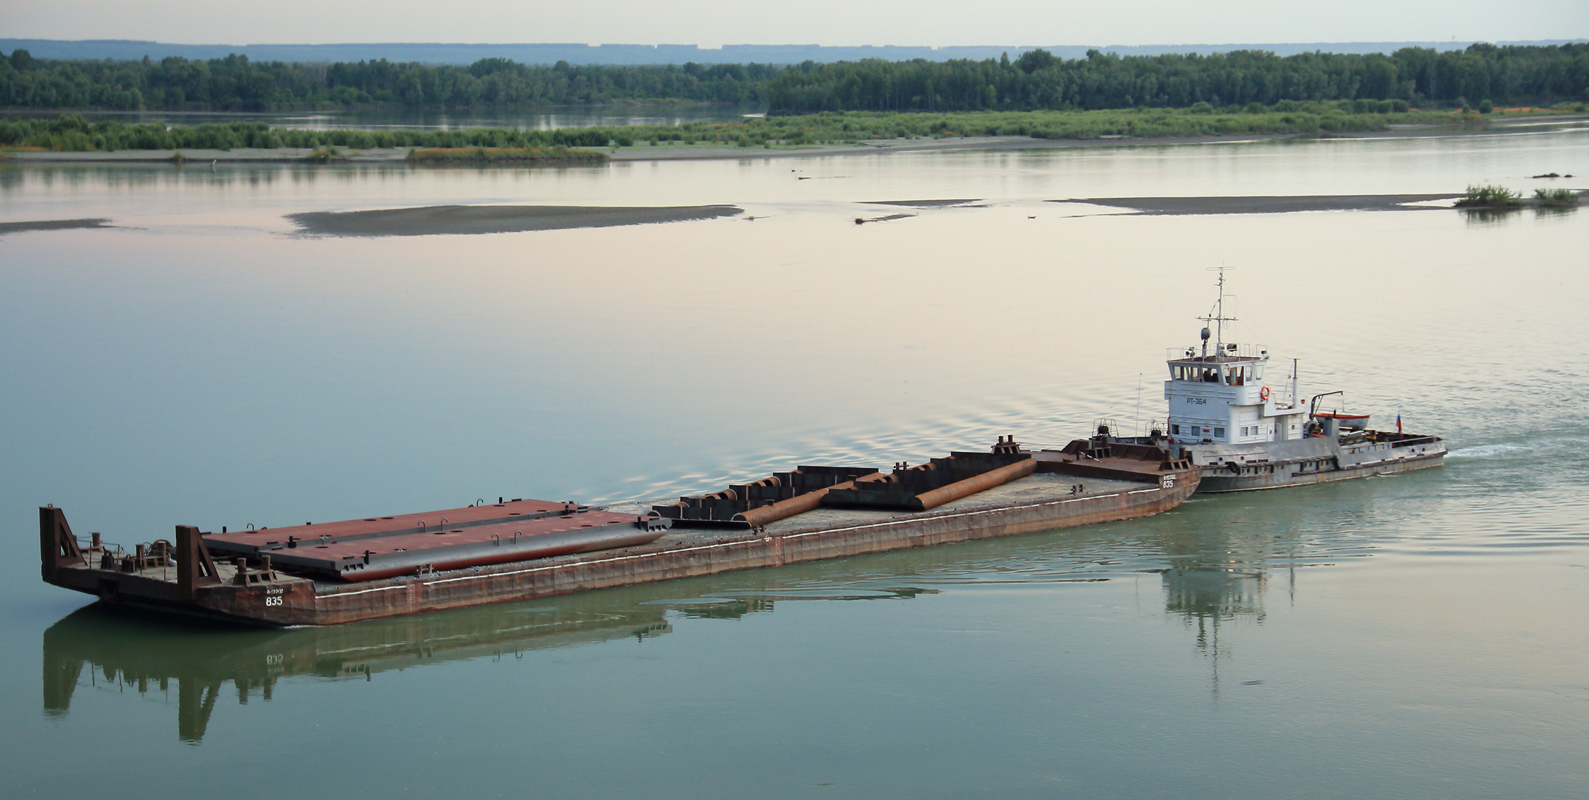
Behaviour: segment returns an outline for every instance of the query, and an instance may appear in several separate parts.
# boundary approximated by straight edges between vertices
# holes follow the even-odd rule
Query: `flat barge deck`
[[[720,492],[653,507],[636,504],[593,509],[568,503],[516,500],[420,514],[241,532],[202,533],[192,526],[177,526],[175,540],[137,545],[130,553],[93,535],[86,547],[73,535],[61,508],[40,508],[41,573],[47,582],[121,603],[265,626],[326,625],[565,594],[644,583],[1137,518],[1172,510],[1196,490],[1201,472],[1187,461],[1166,459],[1160,450],[1097,439],[1075,441],[1063,450],[1027,451],[1002,438],[992,454],[959,453],[915,467],[899,463],[890,475],[867,469],[807,467]]]

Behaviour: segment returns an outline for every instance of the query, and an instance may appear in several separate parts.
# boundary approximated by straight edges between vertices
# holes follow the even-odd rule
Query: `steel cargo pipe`
[[[854,489],[855,479],[831,486],[818,489],[764,506],[748,510],[734,516],[733,521],[746,523],[753,527],[762,526],[793,516],[813,510],[821,505],[822,498],[833,489]]]
[[[916,499],[920,504],[919,510],[927,510],[964,497],[1002,485],[1011,481],[1031,475],[1035,472],[1038,463],[1033,459],[1027,458],[1021,461],[998,468],[982,474],[916,495]]]

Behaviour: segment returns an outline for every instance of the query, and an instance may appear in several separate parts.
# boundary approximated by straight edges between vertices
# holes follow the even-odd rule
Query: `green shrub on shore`
[[[1521,197],[1519,193],[1501,186],[1489,185],[1470,185],[1465,195],[1454,204],[1458,207],[1473,208],[1496,208],[1515,207],[1521,205]]]
[[[187,149],[232,150],[242,148],[315,150],[333,148],[358,149],[423,147],[444,148],[469,147],[606,147],[615,135],[624,135],[622,130],[587,128],[540,131],[493,128],[482,128],[441,131],[396,130],[310,130],[270,127],[260,122],[237,122],[167,127],[157,123],[128,124],[117,121],[89,122],[79,115],[69,114],[47,119],[33,118],[0,120],[0,147],[20,147],[71,152],[93,151]]]
[[[1534,198],[1540,205],[1550,207],[1566,207],[1579,205],[1580,200],[1579,195],[1571,189],[1561,188],[1553,189],[1537,188],[1534,194]]]
[[[927,113],[901,112],[827,112],[798,116],[757,117],[727,122],[694,122],[675,125],[616,126],[545,130],[473,128],[442,131],[273,128],[258,122],[215,123],[191,126],[88,121],[78,114],[52,118],[0,120],[0,147],[64,151],[290,149],[535,149],[628,147],[644,141],[653,146],[696,144],[746,148],[795,147],[896,139],[1001,136],[1022,136],[1043,139],[1097,139],[1329,133],[1385,130],[1392,123],[1462,124],[1465,117],[1454,111],[1394,110],[1395,102],[1285,102],[1272,106],[1220,110],[1206,104],[1187,109],[1143,108],[1080,111],[994,111]]]

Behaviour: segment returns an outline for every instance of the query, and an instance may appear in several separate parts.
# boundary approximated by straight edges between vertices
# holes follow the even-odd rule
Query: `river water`
[[[866,797],[1582,797],[1589,752],[1589,357],[1589,218],[1584,211],[1477,218],[1448,209],[1154,217],[1059,200],[1088,197],[1448,193],[1489,181],[1531,192],[1538,172],[1589,174],[1589,132],[1574,128],[1498,136],[629,163],[578,169],[411,170],[405,167],[0,166],[0,222],[106,217],[114,228],[0,235],[0,530],[0,690],[9,796],[243,796]],[[598,502],[699,492],[801,463],[887,464],[987,446],[1003,433],[1037,444],[1061,444],[1103,418],[1129,430],[1163,417],[1164,350],[1194,343],[1220,264],[1228,267],[1235,336],[1298,362],[1306,394],[1340,388],[1352,407],[1449,440],[1444,468],[1325,487],[1196,499],[1158,518],[328,629],[224,630],[106,610],[38,580],[35,506],[63,506],[75,529],[126,543],[169,537],[173,525],[280,525],[454,506],[501,495]],[[298,234],[287,213],[447,204],[740,205],[740,218],[632,227],[468,236],[329,238]],[[960,207],[876,206],[874,201],[975,200]]]

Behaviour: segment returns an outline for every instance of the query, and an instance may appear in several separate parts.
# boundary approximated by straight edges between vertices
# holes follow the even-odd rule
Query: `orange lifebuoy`
[[[1265,401],[1270,398],[1271,392],[1268,386],[1263,386],[1260,393],[1260,398]]]

